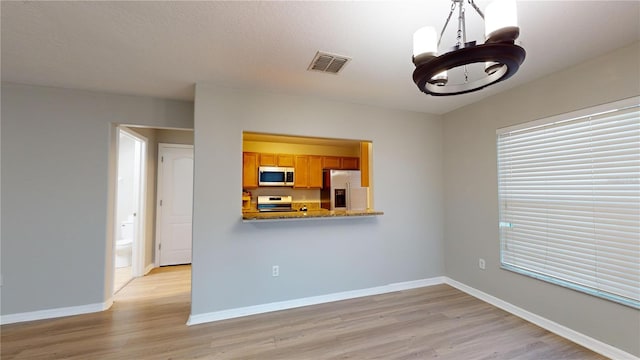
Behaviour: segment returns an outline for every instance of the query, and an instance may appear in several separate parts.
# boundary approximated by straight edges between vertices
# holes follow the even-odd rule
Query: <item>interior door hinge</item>
[[[158,250],[161,250],[161,242],[158,246]]]
[[[164,162],[164,156],[161,156],[161,162]]]
[[[164,205],[163,204],[163,200],[160,200],[160,206]]]

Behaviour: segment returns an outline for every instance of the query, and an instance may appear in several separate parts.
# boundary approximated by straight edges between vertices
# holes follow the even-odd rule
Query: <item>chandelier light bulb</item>
[[[428,59],[437,56],[437,50],[438,36],[437,32],[435,28],[431,26],[427,26],[417,30],[413,36],[413,49],[414,63],[420,63],[424,58]]]
[[[519,29],[517,21],[517,9],[515,0],[494,0],[485,8],[485,38],[487,42],[493,42],[514,41],[519,35]]]
[[[430,81],[429,79],[429,83],[434,84],[438,86],[444,86],[447,84],[448,80],[448,74],[446,70],[440,73],[436,74]]]
[[[502,65],[498,63],[494,62],[485,62],[485,73],[489,75],[490,75],[496,72]]]

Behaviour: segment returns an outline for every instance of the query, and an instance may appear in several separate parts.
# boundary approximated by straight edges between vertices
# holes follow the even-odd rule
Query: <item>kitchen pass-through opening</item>
[[[265,212],[270,211],[329,210],[333,211],[373,209],[372,141],[366,140],[314,137],[248,132],[243,132],[242,212],[260,211]]]

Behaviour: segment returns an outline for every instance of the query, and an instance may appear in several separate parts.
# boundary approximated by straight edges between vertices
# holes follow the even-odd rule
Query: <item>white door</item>
[[[125,127],[120,127],[118,131],[118,152],[115,212],[116,225],[114,241],[115,268],[114,285],[114,293],[124,286],[133,277],[142,276],[144,272],[145,220],[146,164],[146,153],[147,139],[131,130]]]
[[[157,232],[156,236],[157,242],[157,257],[159,266],[191,263],[192,231],[193,168],[193,145],[159,144],[158,179],[158,200]]]

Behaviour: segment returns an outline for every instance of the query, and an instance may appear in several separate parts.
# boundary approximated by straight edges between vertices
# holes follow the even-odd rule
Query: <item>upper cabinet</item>
[[[294,156],[290,154],[278,154],[277,160],[278,166],[289,167],[293,167],[294,165]]]
[[[258,163],[259,154],[251,152],[243,152],[243,188],[245,189],[258,188]]]
[[[294,166],[295,170],[294,181],[294,188],[315,189],[322,189],[322,156],[304,155],[296,155],[294,158]]]
[[[342,169],[349,170],[359,170],[360,168],[359,163],[359,159],[356,157],[343,157],[342,160]]]
[[[293,167],[294,165],[294,156],[290,154],[281,154],[265,153],[261,153],[259,157],[259,166],[272,166]]]
[[[307,188],[309,181],[308,156],[306,155],[296,155],[294,163],[295,163],[294,170],[294,188]]]
[[[359,163],[359,157],[349,157],[329,156],[325,156],[321,158],[323,163],[322,167],[325,169],[332,169],[355,170],[360,170]]]
[[[341,169],[342,165],[341,158],[336,156],[324,156],[322,162],[323,160],[323,168],[326,169]]]
[[[309,188],[313,188],[320,189],[323,187],[322,158],[321,156],[309,156]]]

